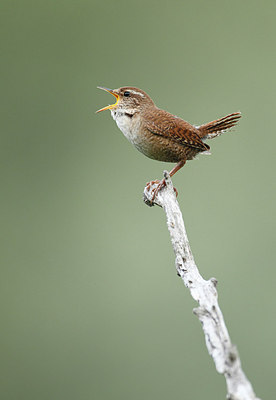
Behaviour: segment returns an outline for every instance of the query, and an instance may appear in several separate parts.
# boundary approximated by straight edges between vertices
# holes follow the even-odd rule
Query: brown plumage
[[[141,152],[150,158],[161,161],[178,163],[170,172],[171,177],[184,165],[187,160],[191,160],[199,153],[209,152],[210,147],[203,141],[215,137],[235,126],[241,116],[240,112],[233,113],[221,118],[202,125],[197,127],[166,111],[157,108],[151,98],[143,90],[133,87],[124,87],[113,90],[100,87],[116,97],[116,103],[112,105],[105,107],[99,111],[110,109],[112,116],[120,129],[129,141]],[[154,191],[153,199],[164,184],[164,180],[162,180]]]
[[[144,123],[143,121],[144,128],[154,135],[154,140],[156,143],[156,150],[153,158],[161,161],[172,162],[177,162],[183,160],[192,160],[198,153],[207,151],[211,148],[201,140],[199,132],[197,128],[185,121],[161,109],[155,108],[155,110],[147,110],[144,114]]]
[[[241,116],[241,112],[235,112],[217,120],[204,124],[199,127],[198,128],[200,137],[204,139],[210,139],[214,137],[218,136],[234,126],[235,126]]]

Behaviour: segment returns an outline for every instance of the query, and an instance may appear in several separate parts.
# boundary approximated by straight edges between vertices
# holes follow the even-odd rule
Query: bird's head
[[[98,87],[98,88],[106,91],[112,94],[116,98],[116,102],[113,104],[100,109],[96,112],[99,112],[110,109],[111,110],[129,113],[141,112],[145,108],[150,106],[154,106],[154,104],[150,97],[142,90],[134,87],[123,87],[116,89],[110,89],[103,87]]]

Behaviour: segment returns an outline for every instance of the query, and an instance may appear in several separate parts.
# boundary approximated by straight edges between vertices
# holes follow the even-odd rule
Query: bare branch
[[[202,324],[207,348],[209,353],[213,359],[217,370],[220,374],[224,374],[227,386],[227,400],[258,400],[249,381],[245,375],[241,367],[241,363],[237,349],[231,342],[224,320],[223,315],[218,304],[218,296],[216,288],[217,281],[214,277],[206,281],[200,274],[193,257],[186,232],[182,215],[173,188],[172,182],[168,172],[164,170],[164,175],[166,182],[166,186],[157,195],[154,203],[164,209],[166,215],[168,228],[175,255],[175,264],[177,273],[182,279],[185,285],[190,291],[193,298],[198,302],[199,306],[193,310]],[[151,186],[149,190],[145,187],[144,194],[144,200],[146,204],[151,206],[151,193],[155,186]]]

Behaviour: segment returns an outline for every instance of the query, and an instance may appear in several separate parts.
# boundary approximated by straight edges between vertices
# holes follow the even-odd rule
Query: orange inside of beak
[[[96,113],[106,110],[114,108],[117,104],[119,100],[119,95],[116,93],[111,89],[106,88],[104,87],[100,87],[98,86],[97,88],[104,90],[108,92],[113,95],[116,99],[116,102],[114,104],[110,105],[107,106],[96,111]]]

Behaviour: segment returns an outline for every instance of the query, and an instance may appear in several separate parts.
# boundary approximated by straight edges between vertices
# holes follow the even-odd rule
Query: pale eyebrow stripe
[[[145,95],[143,93],[137,92],[133,90],[130,90],[128,91],[134,94],[140,95],[141,97],[145,97]]]

